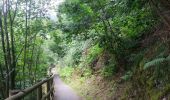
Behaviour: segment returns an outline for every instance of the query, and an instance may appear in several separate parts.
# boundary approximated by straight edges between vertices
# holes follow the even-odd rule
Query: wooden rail
[[[50,94],[53,95],[53,76],[51,77],[46,79],[41,81],[42,82],[40,82],[36,84],[31,87],[30,87],[18,92],[18,93],[7,98],[4,100],[21,100],[22,99],[29,94],[35,90],[37,90],[37,100],[52,100],[52,97],[51,99]],[[42,93],[42,85],[45,84],[46,82],[47,94],[43,96]]]

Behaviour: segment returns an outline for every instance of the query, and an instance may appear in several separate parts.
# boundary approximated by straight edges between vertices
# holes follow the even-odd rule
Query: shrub
[[[84,68],[83,72],[83,76],[86,78],[91,76],[92,74],[92,70],[89,68]]]
[[[111,65],[104,67],[103,68],[101,71],[101,74],[105,77],[110,77],[114,75],[117,71],[117,66],[115,64],[111,64]]]
[[[129,80],[132,76],[132,72],[130,71],[128,71],[125,75],[120,78],[124,80],[126,81]]]
[[[99,44],[95,44],[97,45],[92,46],[89,50],[86,60],[88,63],[88,64],[94,61],[99,55],[99,53],[100,55],[103,50],[103,48],[101,48],[100,49]]]
[[[63,67],[65,68],[61,68],[59,72],[60,76],[63,78],[67,78],[71,76],[74,70],[74,68],[70,67]]]

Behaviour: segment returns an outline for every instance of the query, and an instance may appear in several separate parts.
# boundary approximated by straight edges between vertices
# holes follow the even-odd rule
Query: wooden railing
[[[33,86],[20,91],[19,90],[17,94],[13,93],[15,94],[11,93],[10,95],[12,95],[5,99],[6,100],[21,100],[25,97],[31,93],[36,90],[36,96],[37,100],[52,100],[54,86],[53,83],[53,76],[51,77],[46,79],[41,81],[41,82],[38,83],[34,85]],[[42,85],[45,84],[46,84],[46,88],[47,92],[45,95],[42,95],[43,91],[42,90]]]

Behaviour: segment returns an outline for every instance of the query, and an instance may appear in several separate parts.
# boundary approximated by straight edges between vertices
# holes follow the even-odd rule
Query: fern
[[[144,69],[150,68],[152,66],[158,65],[165,61],[165,58],[159,58],[155,59],[149,62],[144,65]]]
[[[120,78],[124,80],[126,81],[129,80],[132,76],[132,72],[130,71],[128,71],[125,75]]]
[[[149,62],[148,62],[144,65],[144,69],[147,69],[151,67],[152,66],[160,65],[162,63],[168,61],[170,61],[170,54],[168,57],[164,58],[157,58]]]
[[[166,56],[166,60],[169,61],[170,61],[170,54],[167,58]]]

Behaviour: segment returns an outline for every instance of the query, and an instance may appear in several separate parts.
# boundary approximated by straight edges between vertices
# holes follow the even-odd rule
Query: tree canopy
[[[167,91],[169,90],[169,54],[170,50],[169,33],[170,21],[169,14],[170,4],[169,0],[67,0],[63,1],[45,0],[2,0],[0,3],[0,98],[4,99],[7,98],[10,90],[18,89],[22,90],[34,84],[47,76],[47,71],[52,63],[60,70],[61,77],[69,77],[73,75],[74,71],[80,74],[80,76],[86,78],[97,74],[107,79],[107,78],[115,76],[124,81],[129,82],[131,87],[127,89],[128,93],[137,88],[135,96],[138,94],[142,99],[151,98],[154,93],[160,94],[158,85],[162,85],[161,89]],[[166,95],[166,93],[162,93],[161,97],[162,95]],[[150,97],[147,98],[148,94]]]

